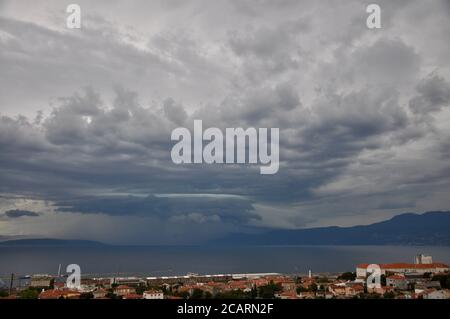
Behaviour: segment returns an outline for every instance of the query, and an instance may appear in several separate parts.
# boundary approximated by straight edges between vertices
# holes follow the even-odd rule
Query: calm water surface
[[[450,263],[450,247],[374,246],[269,246],[219,247],[193,246],[112,246],[88,247],[11,247],[0,247],[0,275],[4,277],[8,274],[13,273],[21,275],[40,273],[56,274],[60,263],[64,271],[66,265],[74,263],[81,265],[82,274],[111,274],[160,276],[167,275],[183,275],[189,272],[203,274],[236,273],[275,272],[286,273],[307,273],[310,268],[314,272],[333,272],[354,271],[356,263],[365,263],[412,262],[415,255],[421,253],[431,254],[436,262]]]

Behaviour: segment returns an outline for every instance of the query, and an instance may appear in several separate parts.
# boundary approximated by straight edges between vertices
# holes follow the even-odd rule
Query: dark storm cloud
[[[31,211],[15,209],[16,210],[9,210],[4,213],[8,218],[18,218],[26,216],[29,217],[35,217],[39,216],[39,214],[35,212]]]
[[[100,213],[115,216],[119,215],[156,216],[163,219],[183,218],[185,216],[194,216],[198,214],[207,218],[215,218],[219,221],[227,223],[238,224],[246,223],[251,219],[260,219],[260,217],[251,211],[254,210],[249,200],[233,198],[207,197],[209,196],[197,197],[184,196],[171,198],[165,197],[148,196],[143,198],[134,196],[97,196],[99,197],[83,198],[56,202],[59,211],[70,212],[77,212],[91,214],[96,214]]]
[[[350,159],[364,149],[383,147],[381,137],[400,131],[408,125],[409,120],[405,111],[399,107],[397,93],[391,90],[371,90],[367,89],[344,95],[333,93],[324,97],[316,106],[316,112],[320,115],[315,118],[311,118],[305,130],[299,131],[302,143],[301,148],[314,157],[318,156],[321,160],[332,159]]]
[[[428,78],[423,80],[418,84],[417,89],[419,95],[411,100],[409,105],[413,112],[420,113],[426,113],[433,112],[441,110],[441,108],[450,106],[450,83],[440,76],[435,74]]]

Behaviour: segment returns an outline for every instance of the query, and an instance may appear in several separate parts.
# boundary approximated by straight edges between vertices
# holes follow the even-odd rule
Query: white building
[[[50,275],[44,274],[38,274],[36,275],[31,276],[30,287],[42,288],[45,288],[50,287],[53,281],[53,279]]]
[[[420,264],[396,263],[391,264],[379,264],[381,270],[381,274],[386,275],[386,273],[398,274],[413,273],[419,274],[432,273],[443,273],[449,271],[450,269],[448,265],[442,263]],[[367,275],[367,268],[370,264],[359,264],[356,269],[357,277],[360,278],[365,278]]]
[[[431,264],[433,263],[432,258],[432,256],[424,255],[425,254],[420,254],[415,257],[415,264]]]
[[[162,291],[158,290],[148,290],[143,293],[143,298],[146,299],[164,299],[164,295]]]
[[[447,290],[431,290],[431,291],[423,293],[423,298],[426,299],[449,299],[450,297],[450,292]]]

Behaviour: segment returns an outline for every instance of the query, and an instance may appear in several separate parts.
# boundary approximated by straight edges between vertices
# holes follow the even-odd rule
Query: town
[[[448,265],[438,262],[433,262],[432,257],[421,254],[415,257],[415,263],[401,263],[379,264],[381,272],[381,286],[367,285],[368,269],[369,264],[356,264],[355,271],[336,274],[328,273],[313,274],[310,270],[305,276],[274,273],[234,274],[202,275],[190,273],[184,276],[142,277],[100,277],[82,278],[80,286],[76,288],[69,288],[64,277],[47,275],[31,275],[26,285],[12,286],[0,290],[0,299],[213,299],[376,299],[380,298],[393,299],[450,299],[450,269]]]

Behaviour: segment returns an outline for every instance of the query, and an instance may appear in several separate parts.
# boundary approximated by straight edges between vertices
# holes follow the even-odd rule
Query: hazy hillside
[[[0,243],[1,246],[92,246],[105,245],[99,242],[86,240],[74,240],[52,239],[18,239],[14,240],[9,240],[1,242]]]
[[[329,227],[293,230],[275,230],[257,234],[232,234],[214,243],[255,245],[256,244],[271,245],[442,245],[450,245],[450,212],[428,212],[423,214],[417,214],[409,213],[398,215],[389,220],[364,226],[344,227]]]

